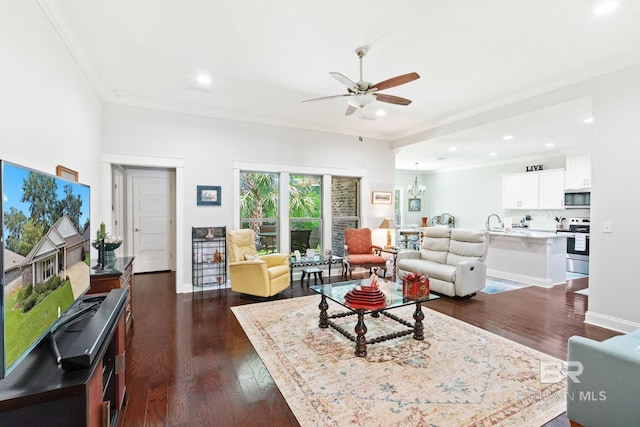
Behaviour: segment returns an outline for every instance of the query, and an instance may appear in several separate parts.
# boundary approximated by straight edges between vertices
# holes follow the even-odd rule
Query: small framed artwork
[[[58,176],[68,180],[78,182],[79,175],[78,172],[68,168],[61,165],[57,165],[56,168],[56,176]]]
[[[420,211],[421,209],[421,199],[415,198],[411,199],[409,199],[409,205],[408,210],[411,211]]]
[[[211,186],[197,185],[197,205],[221,206],[221,186]]]
[[[380,191],[373,191],[372,194],[372,204],[391,204],[392,202],[392,192]]]

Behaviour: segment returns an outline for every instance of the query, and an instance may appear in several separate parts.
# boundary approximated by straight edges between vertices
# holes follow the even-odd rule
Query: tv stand
[[[53,333],[62,357],[62,366],[53,359],[48,339],[44,339],[21,361],[9,375],[0,381],[0,427],[19,425],[45,425],[54,420],[58,425],[73,426],[116,426],[119,411],[125,400],[125,372],[124,367],[125,345],[125,315],[129,294],[127,289],[116,289],[107,294],[97,311],[81,330],[67,331],[62,326]],[[89,358],[74,359],[68,367],[64,368],[65,358],[76,354],[74,348],[89,343],[93,338],[95,342],[88,346],[93,355],[87,367],[82,366]]]

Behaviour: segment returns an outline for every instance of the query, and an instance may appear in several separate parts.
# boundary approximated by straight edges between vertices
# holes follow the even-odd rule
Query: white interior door
[[[171,197],[172,179],[175,179],[172,171],[160,170],[129,170],[132,193],[132,205],[133,251],[135,258],[133,265],[135,273],[171,270],[172,262],[172,238]]]

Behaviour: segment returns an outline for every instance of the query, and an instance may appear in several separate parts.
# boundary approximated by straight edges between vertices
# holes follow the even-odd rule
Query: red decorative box
[[[415,299],[420,299],[424,298],[428,296],[430,292],[429,281],[427,277],[418,273],[410,273],[404,275],[403,280],[403,296],[408,298]]]

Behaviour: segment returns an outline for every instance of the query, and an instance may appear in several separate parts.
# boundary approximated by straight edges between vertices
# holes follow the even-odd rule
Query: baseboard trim
[[[550,288],[558,284],[564,283],[566,282],[552,283],[551,284],[551,280],[532,276],[511,273],[498,270],[491,269],[487,269],[486,275],[489,276],[528,284],[546,288]]]
[[[588,310],[585,315],[585,323],[607,329],[625,333],[631,332],[640,328],[640,324],[634,322],[630,322],[626,320],[613,317],[591,311]]]

